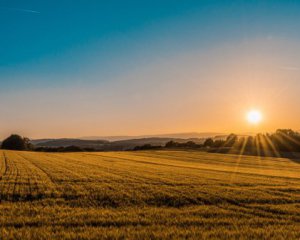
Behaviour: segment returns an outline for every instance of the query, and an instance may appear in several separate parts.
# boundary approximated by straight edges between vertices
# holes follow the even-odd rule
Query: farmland
[[[0,210],[0,239],[165,239],[184,238],[199,239],[203,238],[222,239],[234,238],[239,239],[300,239],[300,161],[281,158],[255,157],[233,155],[211,154],[195,151],[155,151],[80,153],[40,153],[32,152],[0,151],[0,195],[1,199]]]

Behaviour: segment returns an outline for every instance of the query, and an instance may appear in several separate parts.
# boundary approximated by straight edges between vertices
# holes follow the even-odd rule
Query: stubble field
[[[215,154],[192,151],[160,151],[81,153],[47,153],[0,151],[0,239],[184,239],[188,238],[193,239],[300,239],[300,161],[280,158],[270,158]]]

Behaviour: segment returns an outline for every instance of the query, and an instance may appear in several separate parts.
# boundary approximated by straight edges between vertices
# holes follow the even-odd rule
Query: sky
[[[33,138],[160,134],[186,132],[213,132],[224,133],[271,132],[279,128],[289,128],[300,130],[300,110],[299,106],[300,76],[300,1],[222,0],[193,0],[109,1],[26,0],[28,1],[0,0],[0,140],[13,132]],[[264,120],[259,124],[253,125],[246,121],[247,112],[253,109],[260,110]]]

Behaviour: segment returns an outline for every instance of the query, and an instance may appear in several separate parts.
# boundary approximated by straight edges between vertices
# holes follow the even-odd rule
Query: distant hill
[[[77,139],[88,140],[100,140],[117,141],[128,140],[137,139],[156,138],[169,138],[188,139],[195,138],[195,139],[199,138],[203,138],[214,137],[218,135],[223,135],[223,133],[207,132],[200,133],[194,132],[188,132],[186,133],[177,133],[163,134],[149,135],[129,136],[96,136],[80,137]]]
[[[141,146],[145,144],[150,144],[154,146],[164,146],[168,142],[172,140],[177,142],[182,143],[189,141],[193,141],[197,143],[203,143],[205,138],[191,138],[187,139],[175,138],[166,138],[153,137],[151,138],[143,138],[123,140],[116,141],[98,140],[93,140],[71,139],[48,139],[32,140],[31,143],[38,147],[54,147],[52,148],[60,147],[77,146],[83,148],[93,148],[100,151],[100,150],[104,151],[113,150],[128,150],[132,149],[137,146]]]
[[[146,144],[150,144],[154,146],[164,146],[168,142],[172,140],[179,143],[184,143],[188,141],[192,141],[199,144],[203,143],[206,138],[210,137],[214,137],[218,135],[222,135],[222,133],[206,132],[202,133],[192,132],[186,133],[177,133],[154,135],[130,136],[111,136],[101,137],[99,136],[83,137],[76,139],[62,138],[64,139],[40,139],[32,140],[31,143],[37,147],[48,147],[52,148],[73,146],[77,146],[83,148],[93,148],[99,151],[125,150],[129,150],[134,148],[137,146],[141,146]]]
[[[40,140],[32,140],[31,143],[33,144],[37,147],[59,147],[76,146],[84,148],[92,148],[99,149],[104,147],[102,146],[109,144],[109,141],[103,140],[91,140],[71,139],[42,139]]]

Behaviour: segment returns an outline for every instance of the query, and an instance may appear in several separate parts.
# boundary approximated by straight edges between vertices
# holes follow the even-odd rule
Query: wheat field
[[[208,239],[300,239],[300,162],[288,159],[215,154],[211,154],[195,151],[158,151],[79,153],[47,153],[0,151],[0,195],[1,199],[0,210],[0,239]]]

